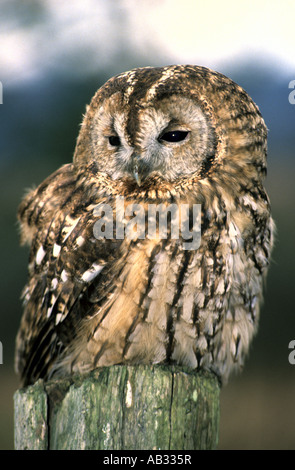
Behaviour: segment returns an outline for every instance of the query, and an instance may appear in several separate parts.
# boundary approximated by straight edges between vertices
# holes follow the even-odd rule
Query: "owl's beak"
[[[141,179],[138,173],[138,171],[134,170],[133,173],[133,175],[139,187],[140,185],[141,187]]]
[[[135,156],[133,156],[133,175],[135,180],[139,187],[140,186],[142,181],[140,175],[139,177],[138,168],[138,158],[135,154]]]

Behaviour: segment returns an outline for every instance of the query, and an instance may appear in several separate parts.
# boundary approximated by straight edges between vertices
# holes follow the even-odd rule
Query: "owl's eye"
[[[121,141],[119,137],[114,135],[113,136],[109,136],[108,138],[109,140],[109,144],[112,146],[117,147],[121,145]]]
[[[166,132],[163,134],[161,136],[159,140],[162,141],[170,142],[171,143],[175,143],[183,141],[187,136],[189,132],[190,131],[186,131],[176,130],[177,131],[172,131]]]

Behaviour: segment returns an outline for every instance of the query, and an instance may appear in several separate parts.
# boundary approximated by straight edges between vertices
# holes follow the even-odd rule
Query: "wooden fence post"
[[[218,441],[219,415],[219,385],[215,376],[208,373],[196,373],[184,368],[173,366],[122,366],[118,365],[99,369],[84,377],[75,377],[58,381],[44,382],[40,380],[34,385],[18,390],[14,395],[15,411],[15,449],[48,449],[147,450],[178,450],[215,449]]]

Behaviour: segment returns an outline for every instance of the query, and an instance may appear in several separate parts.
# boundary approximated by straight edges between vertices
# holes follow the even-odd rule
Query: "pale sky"
[[[0,31],[0,80],[15,83],[42,75],[42,71],[55,67],[65,67],[75,60],[75,53],[82,53],[82,63],[79,72],[84,74],[87,68],[95,70],[109,66],[116,71],[117,54],[120,46],[141,55],[150,61],[154,54],[157,65],[164,65],[168,63],[193,63],[217,69],[230,61],[237,62],[244,58],[256,60],[272,60],[282,69],[289,68],[295,72],[295,0],[289,0],[148,0],[72,0],[68,2],[57,0],[43,0],[40,4],[46,7],[46,15],[38,22],[29,26],[22,20],[22,16],[12,12],[2,20],[3,26]],[[144,65],[156,65],[151,62]]]
[[[209,60],[217,63],[221,61],[247,54],[265,53],[274,56],[295,67],[295,0],[225,0],[221,1],[211,0],[204,1],[184,0],[165,0],[156,4],[148,18],[148,22],[155,31],[160,42],[164,43],[177,57],[181,56],[186,61],[192,60],[196,55],[203,61]],[[145,1],[143,9],[151,2]],[[132,3],[141,3],[132,0]],[[162,20],[167,16],[167,21]]]

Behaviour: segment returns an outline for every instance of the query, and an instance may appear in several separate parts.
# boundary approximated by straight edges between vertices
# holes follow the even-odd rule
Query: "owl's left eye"
[[[121,141],[119,137],[114,135],[108,137],[109,143],[112,146],[117,147],[121,145]]]
[[[176,131],[172,131],[166,132],[161,135],[159,140],[162,141],[170,142],[171,143],[175,143],[183,141],[187,136],[189,132],[190,131],[174,130]]]

